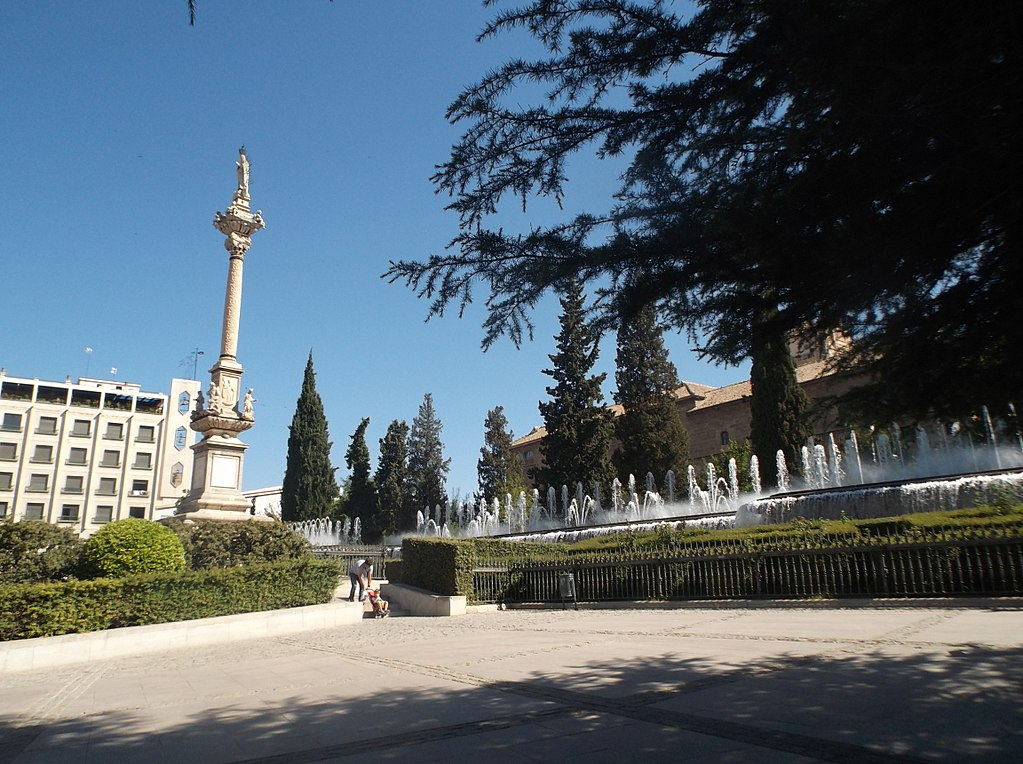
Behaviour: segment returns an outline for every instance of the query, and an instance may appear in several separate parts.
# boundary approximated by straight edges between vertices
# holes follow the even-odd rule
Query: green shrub
[[[41,521],[5,522],[0,522],[0,580],[6,583],[41,582],[66,579],[74,573],[81,548],[79,537],[73,530]]]
[[[181,571],[186,567],[183,545],[172,530],[156,522],[134,518],[129,518],[110,523],[88,539],[83,546],[78,572],[85,579],[105,577],[118,578],[148,573]]]
[[[327,603],[331,600],[343,572],[336,561],[302,560],[260,564],[221,570],[160,573],[116,579],[112,578],[56,583],[0,586],[0,641],[93,631],[119,627],[169,622]]]
[[[232,567],[264,562],[310,559],[312,554],[309,542],[301,535],[280,522],[216,522],[208,521],[196,523],[173,522],[168,525],[182,542],[188,567],[194,570],[201,570]]]

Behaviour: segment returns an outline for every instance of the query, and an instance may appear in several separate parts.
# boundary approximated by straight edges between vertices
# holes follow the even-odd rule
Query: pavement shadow
[[[724,670],[711,659],[665,655],[632,660],[580,661],[558,673],[536,671],[516,681],[392,689],[382,669],[380,686],[369,692],[326,694],[312,702],[299,696],[221,707],[213,703],[195,713],[154,725],[152,715],[120,710],[23,727],[13,717],[0,718],[0,761],[232,762],[315,761],[361,755],[374,758],[405,758],[431,751],[437,756],[454,741],[472,736],[475,750],[505,752],[557,743],[567,735],[576,742],[621,720],[652,725],[639,746],[631,741],[621,750],[656,751],[677,743],[678,732],[694,733],[828,761],[913,760],[918,757],[937,760],[1017,761],[1023,738],[1023,650],[964,646],[929,653],[894,647],[863,655],[837,653],[809,656],[783,654]]]

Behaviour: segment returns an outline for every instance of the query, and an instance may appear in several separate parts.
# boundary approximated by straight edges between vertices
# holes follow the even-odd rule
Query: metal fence
[[[401,548],[388,546],[331,545],[333,546],[317,546],[312,548],[314,555],[324,559],[336,559],[342,562],[346,570],[356,561],[362,559],[372,559],[374,564],[374,579],[387,580],[386,569],[388,560],[400,559]]]
[[[479,602],[561,602],[560,575],[573,573],[576,601],[733,599],[738,598],[905,597],[1023,594],[1023,539],[1018,528],[938,528],[900,538],[888,537],[860,539],[858,543],[837,543],[838,537],[821,537],[802,540],[750,550],[747,542],[726,543],[717,547],[665,548],[618,559],[578,559],[569,563],[485,564],[473,569],[474,599]]]

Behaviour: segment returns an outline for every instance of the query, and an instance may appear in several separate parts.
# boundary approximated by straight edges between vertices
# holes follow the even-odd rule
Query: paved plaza
[[[521,762],[596,762],[1020,761],[1023,756],[1023,602],[976,602],[967,607],[846,605],[515,610],[473,613],[462,617],[369,619],[339,628],[0,676],[0,761],[27,764],[91,762],[303,762],[308,761]]]

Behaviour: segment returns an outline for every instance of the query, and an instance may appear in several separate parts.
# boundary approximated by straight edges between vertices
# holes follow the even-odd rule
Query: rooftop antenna
[[[89,369],[91,360],[91,356],[93,352],[93,347],[85,347],[84,352],[86,356],[86,362],[85,377],[89,377]]]
[[[180,362],[179,366],[183,366],[189,363],[193,366],[192,371],[191,379],[196,380],[197,371],[198,357],[204,355],[203,351],[197,347]]]

